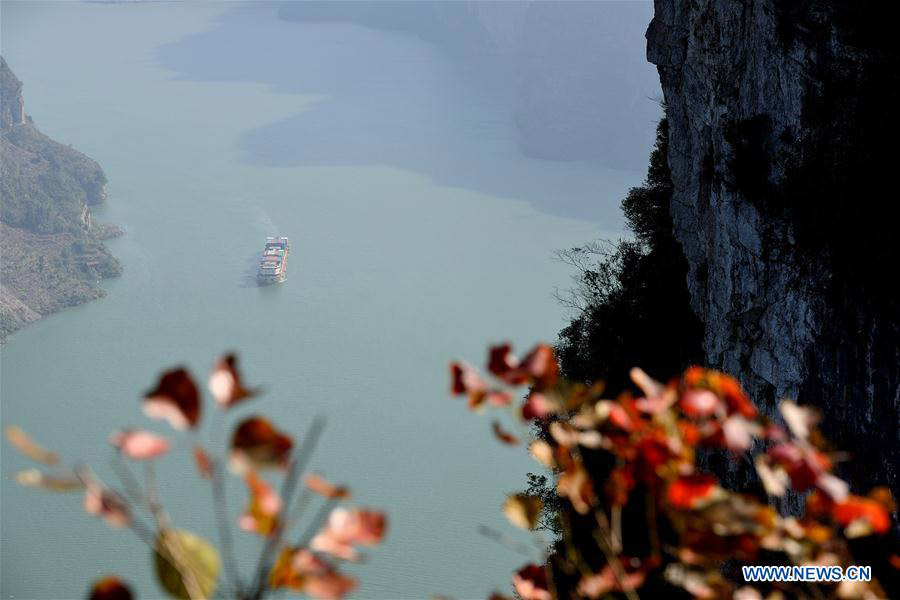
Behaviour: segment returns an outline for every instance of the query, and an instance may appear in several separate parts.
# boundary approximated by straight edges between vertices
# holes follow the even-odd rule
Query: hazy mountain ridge
[[[0,251],[2,258],[0,269],[0,335],[4,336],[44,315],[103,296],[104,291],[96,285],[99,279],[118,275],[122,269],[100,240],[119,233],[116,227],[93,224],[89,207],[106,200],[106,177],[97,163],[74,149],[51,139],[39,131],[25,113],[22,84],[4,61],[0,58],[0,157],[2,161],[2,209],[0,213]]]
[[[651,16],[649,3],[637,2],[381,2],[351,1],[286,3],[279,10],[280,18],[300,22],[346,22],[374,28],[410,33],[457,53],[476,54],[480,63],[492,66],[498,77],[509,80],[515,91],[513,106],[521,151],[530,157],[552,160],[598,159],[610,167],[642,170],[660,114],[658,81],[637,43],[637,32],[643,31]]]

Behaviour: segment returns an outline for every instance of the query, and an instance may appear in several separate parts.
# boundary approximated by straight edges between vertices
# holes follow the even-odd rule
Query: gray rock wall
[[[739,375],[743,383],[771,409],[780,397],[794,397],[823,407],[827,431],[858,460],[847,474],[864,487],[878,482],[897,487],[900,456],[900,353],[900,314],[893,312],[894,299],[871,297],[843,278],[854,266],[838,271],[834,244],[800,244],[796,224],[810,219],[803,213],[834,208],[823,201],[822,207],[795,205],[784,184],[794,157],[808,155],[807,147],[841,141],[829,139],[829,121],[814,114],[809,107],[825,89],[824,81],[837,55],[854,71],[865,74],[870,65],[863,50],[840,46],[849,33],[815,2],[807,2],[797,14],[786,15],[777,1],[741,2],[733,0],[655,0],[655,16],[647,32],[647,58],[658,67],[670,129],[669,161],[675,190],[671,209],[675,231],[690,264],[688,282],[693,308],[705,323],[704,348],[709,364]],[[793,36],[786,26],[805,27],[805,22],[815,22],[802,36]],[[849,231],[845,235],[865,237],[865,232]],[[854,100],[853,90],[840,100]],[[870,217],[878,228],[877,210]],[[890,261],[897,255],[884,251]]]

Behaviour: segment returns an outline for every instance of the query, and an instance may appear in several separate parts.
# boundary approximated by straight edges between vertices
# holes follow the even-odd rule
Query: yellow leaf
[[[24,455],[33,460],[49,465],[56,465],[59,461],[58,455],[46,449],[34,441],[26,434],[24,430],[17,426],[8,426],[5,430],[5,434],[8,441],[11,445]]]
[[[18,484],[28,487],[32,487],[53,492],[67,492],[80,490],[84,488],[83,482],[76,477],[72,476],[46,474],[36,469],[28,469],[17,474],[15,478]]]
[[[157,578],[161,587],[171,596],[183,600],[192,600],[213,598],[220,569],[220,560],[216,549],[207,541],[190,532],[181,530],[168,530],[157,536],[154,560]]]
[[[537,524],[538,518],[543,507],[543,501],[538,497],[525,494],[516,494],[508,497],[503,507],[503,511],[509,521],[513,524],[524,529],[533,529]]]

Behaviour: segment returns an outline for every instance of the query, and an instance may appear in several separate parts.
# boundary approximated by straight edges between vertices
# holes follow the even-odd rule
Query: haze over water
[[[2,349],[2,425],[18,424],[71,460],[85,460],[110,480],[108,434],[114,429],[134,425],[170,434],[166,425],[144,419],[138,400],[163,368],[185,363],[203,380],[217,354],[237,349],[248,382],[265,384],[267,393],[231,415],[263,414],[299,437],[317,413],[329,420],[311,467],[353,487],[356,502],[388,510],[391,524],[386,544],[371,551],[369,562],[348,569],[362,579],[357,598],[481,597],[508,586],[509,573],[527,559],[477,534],[481,523],[523,539],[498,513],[505,494],[524,487],[525,473],[538,467],[522,450],[502,447],[490,436],[490,417],[468,414],[462,401],[449,398],[447,364],[454,357],[481,363],[488,343],[509,339],[522,349],[539,340],[554,340],[567,315],[551,294],[569,283],[569,269],[551,259],[553,250],[619,234],[619,199],[644,173],[611,171],[589,161],[566,163],[528,159],[518,151],[504,88],[470,66],[413,36],[337,24],[299,24],[277,20],[276,5],[3,3],[3,54],[24,85],[26,110],[45,133],[96,158],[109,177],[109,201],[93,218],[122,226],[127,234],[108,245],[124,266],[124,276],[107,284],[107,298],[41,320],[14,335]],[[2,448],[2,597],[78,597],[95,577],[114,572],[135,585],[141,598],[158,597],[147,549],[128,531],[112,530],[82,512],[80,495],[46,495],[10,484],[9,477],[30,464]],[[215,541],[209,489],[195,474],[188,455],[192,441],[177,436],[177,451],[160,462],[163,497],[177,524]],[[253,284],[254,261],[267,235],[289,235],[293,244],[286,284],[265,289]],[[255,561],[258,539],[236,532],[246,573]],[[229,508],[235,518],[246,502],[243,482],[229,480]]]

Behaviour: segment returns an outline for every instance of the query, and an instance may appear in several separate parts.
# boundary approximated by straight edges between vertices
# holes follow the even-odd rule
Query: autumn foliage
[[[888,594],[879,582],[747,584],[741,575],[740,565],[866,565],[853,554],[856,541],[878,539],[891,531],[894,505],[889,491],[881,487],[864,496],[851,493],[849,484],[832,472],[841,455],[831,449],[816,429],[817,413],[786,399],[780,406],[780,419],[762,415],[734,377],[696,366],[664,385],[637,368],[629,374],[637,392],[608,397],[602,384],[585,385],[561,379],[551,347],[540,344],[519,360],[507,343],[490,348],[486,366],[489,379],[464,362],[451,364],[451,393],[466,397],[471,409],[499,408],[512,414],[506,420],[515,426],[530,425],[539,433],[529,446],[530,454],[553,474],[552,507],[540,495],[516,494],[509,497],[503,509],[511,523],[529,530],[539,527],[541,513],[550,510],[560,537],[540,560],[524,566],[511,577],[515,593],[525,600],[578,597],[586,598],[643,597],[764,599],[769,598],[886,598]],[[735,492],[700,466],[703,454],[724,451],[736,461],[751,461],[759,479],[755,490]],[[501,444],[518,444],[529,432],[515,436],[496,418],[490,427]],[[884,561],[888,570],[875,573],[884,578],[897,578],[900,559],[894,546]],[[790,515],[791,497],[806,508]]]
[[[318,598],[342,598],[357,587],[358,581],[340,571],[340,562],[361,560],[359,547],[379,545],[387,531],[387,519],[381,511],[339,505],[350,497],[349,488],[331,483],[318,474],[303,474],[325,423],[317,418],[296,447],[294,439],[262,416],[241,417],[228,441],[227,456],[218,456],[210,450],[215,438],[222,438],[223,412],[213,418],[209,442],[202,442],[199,432],[204,410],[203,395],[190,372],[180,367],[166,371],[140,401],[147,417],[164,421],[183,434],[183,445],[152,431],[128,428],[113,432],[109,439],[115,453],[115,484],[105,482],[91,469],[82,465],[62,468],[58,455],[44,448],[16,426],[6,428],[7,441],[23,454],[53,470],[29,469],[15,476],[19,484],[52,492],[82,492],[84,511],[105,521],[109,526],[132,530],[151,550],[159,584],[171,597],[193,599],[220,597],[255,600],[285,589]],[[159,496],[154,464],[180,445],[197,467],[198,477],[212,487],[213,507],[219,533],[219,549],[203,538],[174,526]],[[261,389],[244,386],[234,354],[227,354],[217,361],[206,384],[218,410],[226,411],[259,395]],[[250,580],[244,580],[232,544],[233,525],[261,537],[261,552]],[[225,501],[225,460],[230,471],[242,479],[249,498],[245,509],[234,524],[229,521]],[[95,582],[88,597],[98,600],[128,600],[134,596],[128,585],[113,575]],[[319,508],[311,518],[304,519],[315,498],[319,498]],[[143,463],[143,479],[134,474],[134,463]],[[304,520],[306,525],[299,534],[293,530]],[[279,487],[271,481],[272,475],[282,479]]]

